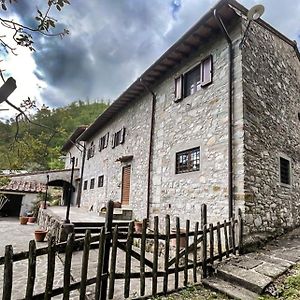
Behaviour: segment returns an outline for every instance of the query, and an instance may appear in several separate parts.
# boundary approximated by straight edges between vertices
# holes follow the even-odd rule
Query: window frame
[[[125,141],[126,128],[124,127],[122,127],[122,128],[113,134],[112,141],[112,148],[114,148],[124,143]]]
[[[205,57],[199,62],[198,62],[191,67],[186,71],[179,75],[174,78],[174,82],[175,88],[174,93],[175,99],[174,97],[174,102],[178,102],[190,96],[195,94],[203,88],[205,88],[211,84],[213,83],[213,70],[214,66],[213,61],[213,56],[214,55],[210,54],[209,55]],[[199,88],[197,83],[196,90],[196,91],[191,94],[187,95],[186,79],[188,75],[192,72],[199,67]],[[209,68],[210,75],[208,79],[209,80],[204,80],[204,66],[206,62],[210,63],[210,70]]]
[[[175,175],[198,172],[201,170],[201,150],[200,146],[196,146],[188,149],[182,150],[178,152],[175,153]],[[179,160],[181,155],[188,155],[188,159],[187,164],[188,166],[186,170],[179,169]],[[197,169],[193,170],[193,166],[195,162],[198,162],[198,166],[199,165]],[[194,154],[199,157],[197,157],[194,159],[192,159],[192,155]],[[196,154],[199,153],[198,155]]]
[[[95,178],[91,178],[90,183],[90,189],[94,189],[95,187]]]
[[[98,188],[101,187],[105,186],[104,185],[104,175],[100,175],[99,177],[98,175],[98,183],[97,184]]]
[[[87,190],[88,186],[88,180],[84,180],[83,185],[83,190]]]
[[[107,148],[109,140],[109,132],[106,133],[106,134],[101,137],[100,136],[98,148],[98,149],[100,153],[103,149]]]
[[[280,155],[278,159],[279,169],[279,182],[281,186],[287,187],[291,187],[292,185],[292,160],[288,157],[285,155]],[[281,159],[282,159],[288,162],[288,169],[289,183],[282,182],[282,174]]]

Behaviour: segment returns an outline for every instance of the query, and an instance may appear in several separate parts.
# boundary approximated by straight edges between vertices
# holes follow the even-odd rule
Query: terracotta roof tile
[[[23,192],[40,193],[40,192],[44,193],[46,190],[46,185],[35,181],[29,182],[31,181],[19,181],[11,180],[10,183],[4,186],[0,187],[0,191],[4,191],[19,192]]]

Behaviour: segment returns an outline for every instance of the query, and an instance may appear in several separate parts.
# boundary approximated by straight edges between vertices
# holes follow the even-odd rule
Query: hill
[[[23,119],[17,121],[13,119],[5,123],[0,121],[0,169],[16,169],[32,171],[38,170],[53,169],[63,167],[63,162],[59,159],[61,155],[60,149],[67,139],[78,126],[83,125],[88,125],[109,106],[102,101],[91,102],[78,100],[65,107],[50,109],[44,106],[29,117],[31,121],[42,126],[37,126],[28,122]]]

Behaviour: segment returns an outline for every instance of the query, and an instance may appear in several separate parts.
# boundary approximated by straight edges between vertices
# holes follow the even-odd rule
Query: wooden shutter
[[[124,205],[129,205],[130,187],[131,168],[131,166],[130,165],[128,166],[123,167],[122,174],[122,183],[121,204]]]
[[[109,137],[109,132],[108,132],[105,137],[104,147],[105,149],[108,145]]]
[[[120,144],[123,144],[125,141],[125,128],[124,126],[121,130],[120,135]]]
[[[183,75],[178,76],[180,77],[175,78],[175,102],[176,102],[180,101],[183,97]]]
[[[112,148],[115,148],[116,144],[116,133],[114,133],[112,137]]]
[[[205,86],[211,83],[212,81],[212,76],[213,64],[212,55],[210,55],[202,61],[201,66],[201,86]]]

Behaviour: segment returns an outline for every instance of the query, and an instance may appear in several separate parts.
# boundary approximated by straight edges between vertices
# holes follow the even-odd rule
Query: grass
[[[259,300],[273,300],[277,299],[284,300],[293,300],[300,299],[300,264],[297,264],[296,266],[292,268],[289,272],[277,279],[274,283],[274,292],[275,296],[268,295],[264,295],[259,298]]]
[[[205,288],[201,285],[196,285],[198,286],[191,286],[184,289],[179,292],[177,292],[167,296],[152,298],[154,300],[191,300],[189,299],[198,300],[225,300],[230,299],[224,295],[221,294],[210,290]]]

